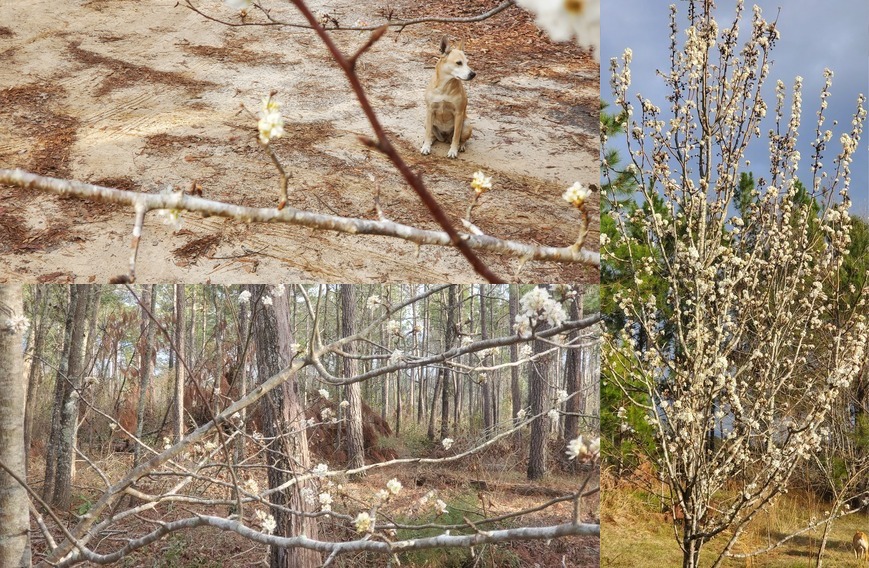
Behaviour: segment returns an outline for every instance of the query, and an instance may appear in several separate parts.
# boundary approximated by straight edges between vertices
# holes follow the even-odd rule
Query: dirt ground
[[[272,206],[278,202],[278,177],[256,140],[256,121],[240,105],[256,113],[262,97],[275,89],[285,117],[287,136],[273,144],[290,174],[290,206],[322,213],[376,219],[372,177],[379,182],[384,213],[394,221],[434,229],[438,227],[386,159],[356,140],[372,132],[345,79],[311,30],[259,26],[231,27],[207,20],[175,0],[52,2],[0,2],[0,166],[136,191],[152,192],[200,184],[205,197],[250,206]],[[578,214],[560,196],[571,183],[597,181],[599,70],[593,59],[573,44],[550,44],[523,10],[512,7],[493,18],[477,24],[425,24],[389,32],[362,60],[358,70],[376,109],[399,150],[455,220],[465,214],[473,171],[482,170],[493,177],[494,187],[475,208],[475,221],[488,235],[562,247],[573,243],[578,232]],[[360,236],[186,215],[177,233],[150,214],[145,223],[137,268],[139,282],[353,281],[467,282],[480,280],[459,253],[443,247],[418,247],[393,238]],[[0,281],[101,282],[127,271],[133,212],[122,207],[53,196],[0,185]],[[447,144],[436,143],[430,156],[420,156],[424,119],[423,90],[433,71],[441,34],[467,38],[465,50],[477,77],[468,85],[474,136],[457,161],[446,159]],[[382,22],[388,10],[397,19],[429,14],[465,17],[495,6],[498,0],[367,2],[316,0],[310,7],[344,25]],[[483,254],[494,270],[508,279],[527,282],[598,281],[598,270],[576,264],[530,263]],[[346,52],[353,52],[369,34],[339,30],[333,37]],[[223,2],[202,1],[199,8],[217,17],[241,21]],[[297,23],[302,19],[288,2],[272,2],[274,16]],[[598,195],[594,196],[589,248],[597,249]]]
[[[384,470],[372,470],[364,477],[357,479],[334,478],[343,485],[343,494],[335,497],[335,512],[353,514],[393,477],[403,484],[400,494],[379,510],[384,519],[406,524],[461,523],[464,517],[476,518],[484,512],[493,517],[524,509],[533,509],[551,499],[570,493],[588,472],[563,472],[556,466],[543,480],[530,484],[524,477],[524,463],[511,453],[489,453],[455,464],[434,466],[409,464],[396,465]],[[520,541],[476,548],[472,559],[465,549],[441,549],[400,555],[401,565],[422,568],[459,568],[475,566],[597,568],[600,564],[600,538],[575,536],[543,541]],[[243,567],[267,566],[268,548],[233,533],[205,527],[175,533],[130,554],[117,564],[121,566],[188,567],[213,568],[224,566]],[[126,539],[137,537],[153,530],[152,520],[170,521],[190,516],[194,512],[218,515],[227,515],[226,506],[170,507],[147,512],[118,522],[91,544],[98,553],[110,553],[125,545]],[[73,512],[81,514],[99,497],[104,487],[100,478],[80,460],[73,492],[72,511],[61,515],[71,519]],[[552,525],[566,522],[573,514],[573,502],[562,502],[489,527],[503,528]],[[89,457],[112,479],[121,478],[132,466],[132,454],[124,452],[104,453],[93,451]],[[385,566],[384,556],[368,553],[350,553],[338,557],[334,567],[372,568]],[[418,501],[431,490],[453,508],[454,516],[434,518]],[[320,523],[320,539],[338,541],[356,538],[343,522],[324,522]],[[600,494],[592,494],[581,501],[581,521],[598,523],[600,519]],[[204,482],[190,484],[185,491],[207,499],[226,499],[228,494],[215,485]],[[44,474],[44,458],[31,453],[29,475],[30,486],[39,491]],[[140,490],[158,493],[171,481],[157,477],[143,478]],[[46,550],[44,538],[33,520],[32,534],[35,559],[41,559]],[[247,470],[245,475],[255,479],[263,489],[268,485],[264,472],[258,468]],[[403,539],[432,536],[440,531],[402,532],[396,536]],[[56,535],[59,531],[49,517],[45,520]],[[247,512],[249,526],[254,526],[252,509]],[[588,487],[599,485],[596,472]],[[314,448],[312,459],[322,461]],[[221,480],[228,481],[228,473],[220,473]]]

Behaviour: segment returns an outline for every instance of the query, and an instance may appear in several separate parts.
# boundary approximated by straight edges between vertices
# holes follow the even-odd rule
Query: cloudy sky
[[[779,9],[777,28],[782,35],[771,54],[771,74],[765,86],[766,97],[770,110],[768,117],[773,114],[775,81],[780,78],[788,88],[786,102],[788,109],[794,77],[803,76],[803,115],[798,148],[803,157],[798,175],[806,182],[810,180],[810,142],[814,137],[820,90],[824,83],[823,70],[828,66],[834,74],[825,127],[834,130],[834,135],[823,160],[825,166],[832,166],[832,157],[841,150],[838,140],[841,133],[850,128],[858,93],[869,94],[869,3],[865,0],[838,0],[834,2],[819,2],[815,0],[754,0],[747,0],[743,14],[743,31],[739,38],[746,38],[754,4],[760,6],[766,19],[775,20]],[[664,110],[668,108],[662,79],[656,76],[656,69],[666,69],[669,64],[669,4],[675,3],[683,19],[689,2],[683,0],[609,0],[602,3],[601,89],[604,100],[613,101],[609,81],[609,59],[621,55],[627,46],[633,50],[632,91],[650,99]],[[869,218],[869,137],[865,131],[852,166],[851,196],[854,203],[853,212]],[[719,28],[729,25],[734,16],[735,0],[720,0],[717,4]],[[762,158],[767,147],[765,135],[767,125],[759,142],[747,154],[753,165],[769,162]],[[756,168],[755,177],[768,176],[767,165]],[[683,31],[677,41],[684,43],[685,36]],[[832,127],[832,120],[838,120],[840,126]]]

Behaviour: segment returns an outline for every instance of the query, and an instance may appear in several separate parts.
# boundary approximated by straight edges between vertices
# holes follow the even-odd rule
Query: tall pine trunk
[[[527,474],[528,480],[535,480],[543,477],[546,471],[546,440],[549,429],[549,418],[544,415],[536,418],[531,424],[529,459]],[[535,416],[543,413],[546,409],[546,398],[548,379],[549,356],[540,356],[530,363],[531,367],[530,390],[529,396],[530,400],[531,414]],[[548,350],[548,344],[536,338],[533,342],[533,353],[538,356]]]
[[[153,317],[155,306],[155,297],[153,285],[144,285],[141,301],[141,314],[140,335],[138,348],[139,360],[139,397],[137,407],[136,438],[141,441],[144,432],[145,412],[148,389],[150,382],[152,353],[156,328],[153,321]],[[135,443],[134,460],[137,465],[140,461],[142,449],[140,443]]]
[[[38,391],[42,378],[42,362],[45,341],[49,327],[49,289],[44,285],[35,285],[34,314],[38,314],[38,321],[32,322],[35,327],[34,336],[31,352],[33,356],[28,373],[28,383],[24,422],[24,446],[29,452],[32,435],[32,431],[34,404],[38,398]]]
[[[494,411],[493,390],[492,385],[493,377],[486,376],[482,381],[483,413],[484,439],[489,440],[493,434],[494,426]],[[488,340],[486,297],[484,292],[485,286],[480,284],[479,289],[480,311],[480,320],[481,340]],[[492,361],[492,356],[487,354],[482,361],[483,366],[490,366]]]
[[[26,453],[24,443],[24,413],[26,396],[23,369],[22,342],[23,322],[23,293],[20,285],[0,285],[0,462],[23,481],[26,481]],[[27,567],[31,566],[31,555],[29,539],[29,499],[25,488],[4,469],[0,467],[0,566],[12,568]]]
[[[175,317],[174,340],[176,353],[173,418],[172,419],[174,439],[177,444],[184,435],[184,392],[186,373],[186,365],[185,300],[185,290],[183,284],[174,284],[175,305],[174,307]]]
[[[347,442],[348,468],[354,469],[364,466],[364,448],[362,414],[362,400],[360,383],[356,382],[345,386],[345,395],[349,405],[347,409]],[[353,287],[343,283],[340,290],[341,300],[341,337],[347,337],[355,334],[355,304],[353,296]],[[349,343],[342,348],[348,356],[344,358],[343,370],[345,378],[350,378],[357,374],[357,362],[353,357],[355,350],[353,343]]]
[[[579,423],[580,403],[588,394],[581,388],[580,373],[580,362],[584,348],[577,344],[573,348],[568,349],[565,368],[565,390],[570,394],[579,393],[568,401],[566,407],[566,414],[564,420],[564,438],[570,440],[576,438],[579,434]],[[582,300],[582,296],[578,295],[570,304],[569,311],[569,319],[576,320],[580,319],[579,304]],[[568,336],[568,341],[577,339],[580,332],[576,331]]]
[[[93,290],[90,285],[72,285],[70,308],[73,312],[72,332],[65,377],[59,377],[63,390],[58,417],[57,442],[55,454],[55,471],[51,503],[62,510],[68,509],[70,504],[73,472],[73,461],[75,457],[76,433],[79,410],[81,375],[83,368],[84,348],[87,342],[87,322],[89,295]]]
[[[458,310],[457,291],[457,285],[449,285],[448,292],[447,319],[444,340],[444,351],[450,350],[455,342],[457,327],[457,314]],[[452,380],[451,374],[448,366],[443,366],[440,373],[442,390],[441,421],[441,428],[440,433],[441,439],[449,437],[450,413],[449,415]]]
[[[297,378],[293,376],[262,399],[263,433],[270,441],[266,450],[269,487],[273,489],[287,483],[294,470],[301,474],[310,468],[305,419],[299,396]],[[273,306],[267,306],[260,300],[268,293],[266,286],[256,285],[249,288],[256,311],[253,315],[258,379],[263,382],[286,367],[290,362],[293,339],[289,318],[289,304],[286,295],[273,298]],[[310,481],[299,483],[270,496],[272,514],[276,522],[275,534],[282,536],[304,535],[312,539],[318,539],[316,519],[288,513],[279,508],[284,506],[297,511],[305,511],[308,507],[300,495],[304,488],[315,490]],[[270,547],[270,568],[313,568],[321,565],[320,554],[309,549]]]

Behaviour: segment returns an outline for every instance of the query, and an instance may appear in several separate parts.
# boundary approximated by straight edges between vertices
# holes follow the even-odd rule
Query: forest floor
[[[256,113],[262,97],[274,90],[283,106],[287,135],[272,144],[290,174],[290,206],[314,212],[375,219],[375,180],[385,215],[394,221],[436,230],[436,224],[385,158],[357,141],[371,130],[346,80],[311,30],[274,27],[231,27],[206,19],[175,0],[134,2],[99,0],[69,3],[36,1],[0,3],[0,166],[128,190],[154,193],[199,184],[205,197],[247,206],[272,207],[278,200],[278,176],[256,139]],[[487,235],[561,247],[573,243],[578,233],[577,213],[560,196],[572,182],[598,182],[599,65],[574,44],[551,44],[522,9],[512,7],[490,19],[476,24],[424,24],[390,32],[361,59],[358,73],[395,145],[454,220],[463,216],[472,193],[468,182],[478,169],[492,176],[494,187],[475,208],[475,222]],[[139,282],[362,281],[466,282],[480,280],[459,253],[443,247],[422,247],[385,237],[356,236],[291,226],[255,224],[186,215],[177,233],[150,214],[143,230],[137,272]],[[102,282],[127,271],[133,215],[129,209],[0,186],[0,281]],[[436,62],[440,36],[466,38],[465,51],[477,76],[468,86],[474,135],[459,160],[446,159],[446,144],[436,143],[430,156],[420,156],[424,125],[423,92]],[[382,22],[388,9],[395,17],[477,15],[498,4],[497,0],[368,3],[349,0],[311,0],[311,8],[345,25]],[[502,277],[525,282],[597,282],[598,270],[577,264],[525,263],[484,253],[483,257]],[[343,50],[351,53],[367,40],[368,32],[336,31],[332,35]],[[204,0],[196,4],[206,13],[235,22],[241,21],[223,2]],[[598,249],[598,194],[593,194],[588,248]],[[289,3],[275,3],[272,15],[285,20],[301,21]]]
[[[335,483],[343,483],[345,498],[335,498],[334,511],[354,514],[394,477],[403,483],[402,491],[378,512],[382,517],[409,524],[429,522],[445,524],[462,523],[464,518],[479,519],[482,513],[491,517],[535,506],[576,490],[577,483],[589,473],[556,471],[530,485],[524,477],[524,463],[514,452],[496,447],[457,463],[434,465],[405,464],[373,470],[364,478],[352,480],[335,478]],[[477,548],[473,557],[467,549],[426,550],[400,555],[401,566],[426,567],[561,567],[593,568],[599,566],[600,540],[595,537],[570,537],[548,541],[527,541]],[[128,555],[117,565],[168,568],[199,568],[267,566],[267,547],[249,541],[234,533],[207,528],[172,533],[158,542]],[[154,529],[146,520],[160,516],[151,511],[115,524],[101,537],[97,552],[110,552],[122,546],[125,540]],[[72,513],[83,514],[104,488],[102,480],[80,460],[79,473],[74,485],[72,510],[68,516],[73,523]],[[565,502],[497,524],[498,528],[551,525],[565,522],[573,516],[573,504]],[[124,475],[132,464],[132,454],[115,451],[93,461],[113,479]],[[359,568],[384,566],[383,555],[361,553],[340,556],[334,566]],[[357,537],[350,528],[330,523],[320,523],[320,539],[346,541]],[[435,518],[431,510],[420,505],[419,500],[431,491],[448,504],[449,514]],[[599,522],[599,494],[583,499],[582,522]],[[31,486],[39,491],[45,461],[38,455],[31,455],[29,475]],[[204,483],[195,483],[187,487],[193,494],[220,499],[223,492]],[[191,516],[184,506],[162,511],[162,520]],[[395,536],[401,539],[435,535],[442,531],[402,531]],[[38,555],[44,552],[44,543],[34,523],[34,549]],[[227,507],[196,508],[197,512],[225,516]],[[264,475],[254,474],[261,488],[268,486]],[[404,441],[385,439],[383,443],[404,446]],[[594,474],[588,488],[597,487],[598,477]],[[141,483],[156,483],[153,478],[145,478]],[[433,456],[442,457],[443,450],[435,450]]]
[[[602,501],[600,566],[630,568],[647,565],[647,558],[656,558],[656,566],[679,566],[682,562],[682,554],[675,539],[673,525],[669,516],[661,511],[660,501],[649,493],[626,481],[617,484],[610,476],[605,476]],[[769,510],[757,516],[734,548],[733,553],[747,553],[764,549],[806,526],[814,518],[822,518],[829,509],[829,503],[804,491],[792,491],[779,498]],[[724,561],[723,566],[732,568],[749,566],[771,568],[814,567],[823,534],[823,526],[800,534],[775,550],[754,557],[750,562],[745,559],[732,559]],[[851,541],[856,530],[867,531],[866,514],[859,512],[842,518],[834,523],[828,538],[823,559],[823,566],[834,568],[855,566],[855,561]],[[721,537],[709,543],[701,552],[701,566],[711,566],[725,543]]]

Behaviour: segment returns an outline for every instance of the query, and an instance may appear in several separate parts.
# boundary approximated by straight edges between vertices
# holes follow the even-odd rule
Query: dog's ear
[[[461,39],[460,41],[457,49],[460,51],[464,51],[464,39]]]
[[[441,39],[440,48],[440,52],[443,54],[447,53],[449,43],[447,35],[443,35]]]

